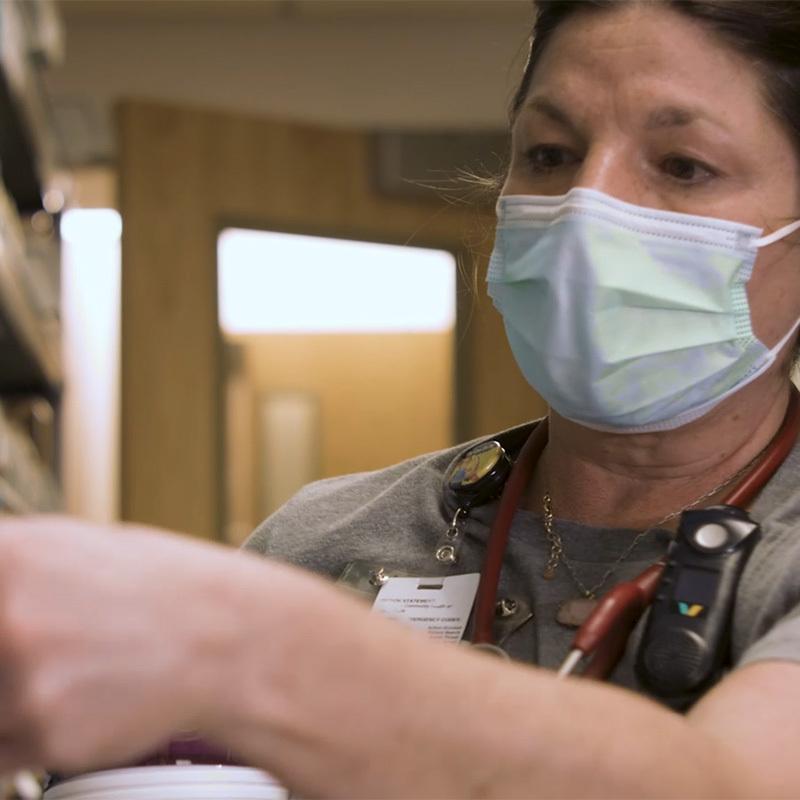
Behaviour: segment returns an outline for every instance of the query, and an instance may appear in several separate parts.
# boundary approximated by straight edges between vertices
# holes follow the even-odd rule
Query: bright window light
[[[120,215],[116,210],[101,208],[93,209],[74,209],[66,211],[61,219],[60,230],[62,240],[70,244],[89,249],[93,244],[97,244],[100,248],[107,246],[109,242],[116,242],[121,237],[122,223]]]
[[[260,333],[382,332],[433,332],[453,329],[455,315],[455,257],[447,251],[279,233],[229,228],[221,232],[218,242],[219,317],[222,330],[229,334]]]
[[[109,522],[119,518],[119,414],[121,235],[123,221],[115,209],[77,209],[66,210],[61,219],[61,307],[63,367],[66,378],[62,406],[62,439],[61,460],[66,511],[99,522]]]

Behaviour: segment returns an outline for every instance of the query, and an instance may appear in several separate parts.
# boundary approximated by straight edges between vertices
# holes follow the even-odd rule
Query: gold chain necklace
[[[593,586],[587,587],[576,573],[574,567],[566,555],[562,539],[555,527],[551,494],[546,490],[542,496],[543,524],[546,538],[550,546],[548,558],[542,576],[547,580],[554,579],[559,564],[563,563],[572,581],[580,593],[580,597],[568,600],[559,608],[557,617],[558,621],[571,627],[577,627],[587,618],[593,609],[597,599],[597,593],[616,572],[619,567],[625,562],[645,536],[717,493],[743,475],[760,456],[760,452],[743,467],[721,483],[681,508],[671,512],[636,535],[630,543]]]

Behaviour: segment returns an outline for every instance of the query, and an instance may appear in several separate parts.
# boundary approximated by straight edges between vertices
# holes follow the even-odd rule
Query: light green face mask
[[[799,319],[771,350],[754,336],[746,290],[758,249],[785,237],[800,227],[799,220],[761,239],[761,229],[735,222],[639,207],[590,189],[575,188],[562,197],[508,196],[499,199],[497,235],[488,273],[489,294],[503,317],[510,346],[526,379],[559,414],[594,429],[633,433],[674,429],[698,418],[765,371],[798,327]]]

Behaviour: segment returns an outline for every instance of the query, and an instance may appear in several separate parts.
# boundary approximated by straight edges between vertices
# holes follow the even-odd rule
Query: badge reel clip
[[[450,525],[439,539],[435,551],[436,560],[442,565],[448,567],[456,564],[463,541],[463,525],[471,510],[492,500],[500,495],[511,470],[512,462],[502,445],[494,440],[487,440],[470,447],[453,463],[444,477],[444,489],[446,497],[456,509]]]

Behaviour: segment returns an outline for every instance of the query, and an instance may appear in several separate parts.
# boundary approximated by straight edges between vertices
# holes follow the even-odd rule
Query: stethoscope
[[[602,596],[591,614],[576,632],[570,652],[558,671],[560,678],[573,674],[582,663],[581,676],[601,680],[607,678],[622,657],[631,632],[653,599],[665,568],[663,557],[634,579],[619,583]],[[500,576],[512,521],[536,465],[548,439],[548,426],[545,418],[538,423],[523,445],[503,487],[496,516],[491,528],[475,602],[472,644],[485,649],[497,650],[493,629]],[[781,427],[747,474],[725,498],[723,504],[741,509],[750,504],[789,454],[800,432],[800,395],[793,388]]]

